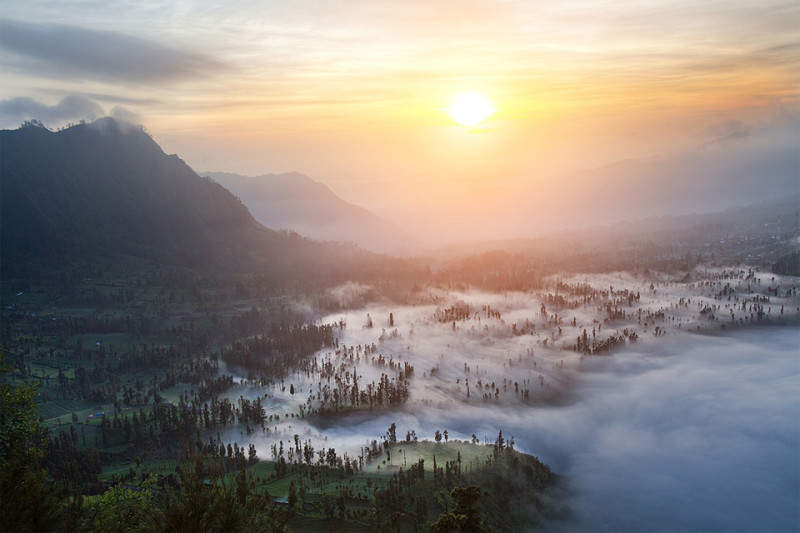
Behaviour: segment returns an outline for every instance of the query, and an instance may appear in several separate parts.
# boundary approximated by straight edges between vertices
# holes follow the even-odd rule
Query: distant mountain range
[[[274,231],[261,226],[235,196],[216,182],[199,176],[176,155],[168,155],[141,129],[106,118],[54,132],[36,125],[0,131],[1,266],[3,278],[31,276],[33,271],[63,271],[68,265],[98,261],[126,262],[126,258],[138,258],[155,263],[215,271],[254,272],[282,279],[358,278],[366,272],[384,267],[389,260],[351,246],[317,243],[295,234]]]
[[[800,247],[800,194],[790,192],[780,199],[759,202],[709,213],[644,218],[585,228],[565,230],[532,238],[478,241],[444,247],[438,250],[437,258],[444,263],[466,263],[506,254],[566,268],[590,270],[594,266],[610,267],[618,259],[629,258],[628,266],[637,263],[630,258],[648,258],[652,261],[665,257],[701,257],[728,265],[756,263],[766,267],[775,263],[774,272],[798,272],[797,253]]]
[[[202,174],[212,179],[239,197],[258,221],[270,228],[291,230],[314,239],[329,241],[350,241],[373,251],[399,253],[408,251],[409,238],[400,229],[364,208],[347,202],[338,196],[327,186],[300,173],[266,174],[252,177],[226,172],[206,172]]]
[[[459,195],[457,189],[438,202],[419,202],[421,212],[408,212],[409,231],[415,231],[437,244],[535,237],[568,229],[573,230],[655,217],[676,216],[716,212],[800,194],[800,119],[787,119],[771,125],[758,128],[743,136],[730,136],[692,148],[688,148],[651,157],[628,159],[599,167],[557,175],[522,174],[518,176],[488,175],[481,183],[488,184],[471,195]],[[448,224],[422,232],[419,227],[435,216],[448,219]]]

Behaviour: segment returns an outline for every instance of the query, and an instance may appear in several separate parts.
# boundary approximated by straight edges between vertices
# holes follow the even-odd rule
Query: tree
[[[57,503],[54,492],[47,481],[45,471],[41,464],[45,435],[43,428],[39,425],[36,413],[36,385],[14,385],[3,381],[0,385],[0,503],[0,526],[8,531],[49,531],[57,517]],[[0,375],[7,372],[0,354]]]
[[[457,487],[452,490],[450,494],[456,504],[453,512],[442,513],[432,525],[431,530],[436,533],[444,533],[456,531],[478,533],[482,533],[487,531],[476,505],[480,499],[481,495],[480,487],[474,486],[467,487]]]
[[[438,518],[431,526],[431,531],[435,533],[449,533],[461,530],[459,522],[455,514],[451,512],[451,513],[441,513]]]
[[[32,120],[24,120],[20,126],[20,129],[33,127],[38,128],[47,129],[43,123],[39,120],[35,119],[30,119]]]
[[[144,485],[141,490],[135,491],[118,485],[110,489],[101,495],[88,507],[84,521],[84,527],[92,531],[99,531],[119,533],[150,531],[157,531],[156,518],[158,514],[158,510],[154,503],[151,487],[155,481],[151,478]]]
[[[240,505],[244,505],[247,501],[249,494],[248,482],[246,473],[246,469],[241,469],[237,476],[237,481],[236,485],[237,497]]]
[[[322,504],[326,518],[330,521],[332,521],[335,515],[335,511],[334,502],[331,496],[327,494],[324,494],[322,500]]]
[[[297,496],[295,484],[295,480],[292,480],[289,487],[288,500],[288,504],[291,509],[295,508],[297,504]]]

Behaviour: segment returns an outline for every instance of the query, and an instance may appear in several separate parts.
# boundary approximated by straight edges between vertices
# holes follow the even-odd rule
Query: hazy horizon
[[[535,6],[522,2],[444,2],[431,9],[416,3],[320,4],[308,18],[308,6],[237,3],[217,8],[192,3],[78,4],[66,12],[45,2],[7,3],[0,7],[0,61],[5,71],[0,94],[0,127],[15,127],[24,119],[37,118],[50,127],[107,114],[143,124],[167,153],[176,153],[198,171],[220,171],[253,175],[297,171],[331,187],[340,196],[414,232],[435,230],[439,242],[518,237],[529,233],[625,219],[619,211],[633,210],[627,218],[718,209],[759,199],[757,185],[763,181],[764,197],[779,195],[797,174],[800,163],[794,153],[800,138],[800,8],[793,2],[729,2],[707,5],[658,1],[639,6],[580,2]],[[455,97],[467,91],[480,91],[495,112],[475,127],[458,124],[449,112]],[[646,183],[631,205],[616,205],[603,211],[569,203],[576,190],[591,199],[601,191],[620,196],[638,178]],[[751,181],[714,202],[708,191],[724,188],[731,168],[746,168]],[[697,202],[660,198],[659,190],[685,179],[695,185],[683,195],[696,197]],[[620,164],[661,166],[651,177],[647,169],[617,168]],[[753,176],[751,170],[777,161],[765,176]]]

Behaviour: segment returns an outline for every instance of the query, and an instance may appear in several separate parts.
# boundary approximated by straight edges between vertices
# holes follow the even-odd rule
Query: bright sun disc
[[[480,93],[475,90],[470,92],[462,93],[454,97],[448,109],[449,115],[459,124],[470,127],[474,127],[489,118],[494,112],[493,107],[488,99]]]

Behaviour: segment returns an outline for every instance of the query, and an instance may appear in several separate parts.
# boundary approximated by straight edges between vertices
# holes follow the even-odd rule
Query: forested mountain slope
[[[176,155],[166,155],[152,138],[141,129],[106,118],[90,124],[79,124],[55,133],[35,124],[0,132],[0,185],[2,193],[2,277],[21,277],[30,273],[82,262],[135,259],[202,270],[252,272],[281,278],[306,276],[352,278],[387,266],[392,261],[349,246],[316,243],[294,234],[272,231],[260,225],[234,195],[208,178],[200,177]]]

